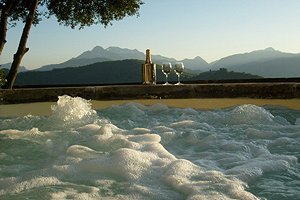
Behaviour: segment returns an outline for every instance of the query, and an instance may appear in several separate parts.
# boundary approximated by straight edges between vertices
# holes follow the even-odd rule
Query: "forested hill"
[[[102,84],[125,83],[132,83],[141,82],[142,78],[142,70],[141,66],[145,61],[133,60],[122,60],[120,61],[112,61],[95,63],[90,65],[79,67],[58,69],[54,69],[50,71],[31,71],[19,73],[16,80],[16,85],[57,85],[80,84]]]
[[[142,64],[145,62],[141,60],[122,60],[120,61],[111,61],[95,63],[90,65],[79,67],[56,69],[49,71],[32,71],[22,72],[18,74],[15,86],[27,86],[60,85],[92,85],[115,84],[142,83]],[[239,79],[251,79],[260,78],[262,77],[244,73],[230,72],[225,69],[221,69],[218,71],[211,71],[198,74],[193,73],[193,72],[186,69],[182,77],[182,81],[212,80]],[[161,67],[157,65],[157,82],[161,83],[165,81],[165,76],[161,71]],[[173,82],[177,82],[177,77],[174,72],[169,76],[169,81]]]
[[[191,80],[227,80],[246,79],[258,79],[263,78],[263,77],[256,75],[254,75],[249,73],[239,72],[229,71],[225,68],[221,68],[218,70],[211,70],[207,72],[200,73],[200,74],[191,78]]]

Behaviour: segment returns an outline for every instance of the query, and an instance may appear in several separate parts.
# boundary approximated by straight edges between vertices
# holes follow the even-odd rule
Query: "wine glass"
[[[168,75],[171,73],[172,67],[171,63],[167,62],[169,63],[163,63],[162,66],[162,72],[164,73],[166,77],[166,82],[162,85],[169,85],[168,80]]]
[[[180,77],[183,72],[184,68],[184,66],[182,62],[177,62],[179,63],[175,63],[174,70],[178,77],[178,82],[174,85],[180,85],[183,83],[180,83]]]

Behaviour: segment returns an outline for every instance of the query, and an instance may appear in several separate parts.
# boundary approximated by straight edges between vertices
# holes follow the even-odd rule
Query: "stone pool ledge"
[[[24,88],[9,90],[0,90],[0,104],[32,103],[33,102],[52,102],[57,101],[59,95],[68,95],[74,97],[78,96],[86,99],[97,100],[122,100],[145,99],[167,99],[210,98],[244,98],[267,99],[300,99],[300,83],[296,82],[285,82],[281,83],[275,82],[277,83],[220,83],[198,84],[170,85],[166,86],[162,85],[121,85],[99,86],[67,87],[28,88]]]

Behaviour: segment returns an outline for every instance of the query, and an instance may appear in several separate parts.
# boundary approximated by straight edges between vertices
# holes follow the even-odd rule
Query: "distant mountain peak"
[[[264,50],[266,51],[276,51],[273,47],[269,47]]]
[[[84,52],[80,55],[77,57],[75,58],[78,59],[83,59],[81,58],[90,59],[100,57],[101,55],[102,54],[106,52],[104,48],[100,46],[96,46],[91,50],[89,50]]]
[[[119,51],[123,51],[124,49],[119,47],[113,46],[107,48],[104,50],[111,51],[117,51],[115,50]]]
[[[199,56],[197,56],[193,59],[196,60],[202,60],[204,59]]]
[[[104,50],[104,48],[100,46],[96,46],[90,51],[95,51]]]
[[[105,49],[108,51],[117,51],[115,50],[122,51],[134,51],[132,50],[127,48],[123,48],[114,46],[111,46]]]
[[[124,48],[112,46],[107,48],[106,47],[106,51],[117,54],[121,54],[129,56],[128,59],[133,57],[132,56],[134,55],[133,59],[134,58],[140,58],[141,55],[145,55],[143,53],[138,51],[139,50],[133,49]]]

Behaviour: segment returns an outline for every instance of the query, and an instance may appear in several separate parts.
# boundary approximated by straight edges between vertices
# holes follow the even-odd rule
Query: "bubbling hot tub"
[[[62,95],[56,103],[51,102],[7,105],[0,105],[0,158],[1,162],[0,181],[0,199],[19,199],[23,198],[36,199],[194,199],[294,199],[299,197],[300,166],[298,162],[300,155],[300,118],[299,99],[280,100],[246,99],[183,99],[108,101],[91,101],[78,97]]]

